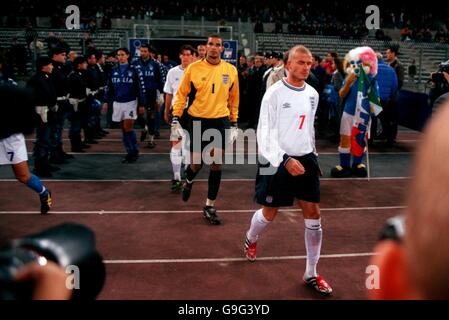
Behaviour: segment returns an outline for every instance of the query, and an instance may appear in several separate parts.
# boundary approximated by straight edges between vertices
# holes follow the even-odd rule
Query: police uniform
[[[112,71],[112,69],[116,64],[109,61],[106,61],[104,65],[103,64],[104,77],[104,81],[102,95],[103,93],[102,99],[101,99],[103,103],[108,101],[104,101],[104,90],[105,90],[111,75]],[[106,117],[107,127],[109,128],[113,128],[116,126],[115,125],[112,120],[112,108],[108,108],[107,110]]]
[[[285,78],[273,85],[268,89],[262,100],[261,111],[257,131],[257,139],[259,152],[264,163],[259,165],[256,181],[255,199],[259,204],[270,207],[292,206],[294,198],[310,202],[320,203],[320,189],[319,180],[320,170],[317,157],[315,152],[314,121],[319,99],[318,92],[306,83],[301,87],[290,86]],[[292,158],[296,159],[305,167],[304,175],[294,176],[290,175],[285,166]]]
[[[107,135],[109,132],[103,129],[101,125],[101,111],[103,102],[104,95],[104,91],[106,86],[107,80],[107,73],[105,69],[104,68],[104,64],[97,63],[94,67],[99,75],[99,84],[98,93],[95,95],[95,99],[101,103],[99,104],[101,104],[97,110],[96,117],[96,122],[95,126],[96,132],[100,134],[101,135]]]
[[[51,145],[50,135],[52,131],[51,130],[48,122],[48,111],[56,105],[57,99],[56,90],[48,74],[39,71],[28,81],[27,86],[33,89],[35,107],[41,110],[40,117],[36,116],[37,120],[36,135],[36,140],[33,155],[35,162],[34,172],[38,175],[43,176],[51,176],[50,172],[50,168],[48,161]]]
[[[82,70],[75,70],[69,74],[69,84],[70,88],[69,95],[69,101],[72,105],[74,110],[71,117],[71,122],[72,124],[69,131],[69,138],[71,142],[73,152],[83,152],[83,144],[81,138],[82,116],[87,114],[86,96],[86,92],[87,86],[85,77]]]
[[[85,73],[87,88],[86,106],[87,106],[86,120],[85,124],[86,140],[87,143],[94,142],[94,139],[100,137],[101,125],[100,127],[101,107],[101,102],[97,99],[104,93],[100,92],[103,88],[102,89],[102,76],[98,68],[97,64],[93,65],[89,65]]]
[[[220,131],[222,139],[220,145],[223,150],[226,144],[225,135],[225,130],[230,128],[230,122],[237,122],[238,115],[239,95],[238,73],[234,66],[223,60],[217,65],[210,64],[205,58],[189,65],[185,71],[184,76],[178,89],[173,107],[173,116],[181,117],[188,99],[189,106],[188,113],[191,117],[188,129],[191,139],[190,147],[192,152],[202,152],[205,146],[210,143],[206,141],[201,141],[201,150],[197,150],[196,144],[193,139],[194,124],[201,124],[201,138],[206,129],[215,129]]]
[[[51,143],[51,160],[56,163],[64,163],[66,158],[71,158],[71,156],[67,156],[63,149],[63,144],[62,133],[65,119],[68,117],[70,120],[70,114],[73,110],[68,100],[69,86],[68,88],[67,67],[63,64],[56,61],[51,61],[54,67],[52,72],[49,77],[53,84],[57,97],[56,108],[50,108],[48,115],[49,115],[49,124],[51,131],[50,135]]]

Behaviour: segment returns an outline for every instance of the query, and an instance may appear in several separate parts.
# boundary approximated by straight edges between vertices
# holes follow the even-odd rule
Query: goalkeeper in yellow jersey
[[[236,140],[238,130],[237,125],[239,98],[238,72],[234,66],[225,61],[221,60],[221,55],[224,49],[223,40],[219,35],[212,35],[208,37],[206,48],[206,57],[189,65],[185,72],[178,89],[173,107],[173,116],[171,124],[171,140],[178,139],[183,129],[187,131],[190,138],[190,163],[185,172],[186,178],[183,184],[182,199],[187,202],[190,196],[194,179],[204,164],[208,164],[210,168],[208,183],[208,194],[203,213],[205,218],[213,225],[219,225],[221,222],[217,215],[215,208],[215,202],[219,190],[222,172],[221,167],[224,149],[227,143],[231,144]],[[189,113],[190,119],[188,128],[182,128],[179,121],[184,111]],[[188,108],[184,109],[187,102]]]

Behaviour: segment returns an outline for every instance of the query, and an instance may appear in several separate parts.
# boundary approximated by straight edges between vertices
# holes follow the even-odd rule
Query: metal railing
[[[138,23],[133,25],[133,37],[136,38],[169,37],[205,37],[212,33],[216,33],[222,35],[225,39],[234,40],[234,30],[233,26],[212,26],[204,24],[186,24],[182,18],[179,25],[163,24],[144,24]]]

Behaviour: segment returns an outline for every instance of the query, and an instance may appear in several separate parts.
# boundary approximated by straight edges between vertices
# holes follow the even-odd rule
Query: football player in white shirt
[[[32,107],[33,101],[33,91],[29,91],[18,87],[16,82],[2,74],[3,62],[0,57],[0,95],[2,99],[0,103],[0,107],[2,111],[2,116],[0,124],[0,166],[5,165],[11,165],[13,171],[16,179],[37,193],[39,196],[41,204],[41,213],[46,214],[52,207],[52,198],[51,191],[47,189],[42,183],[39,177],[30,172],[27,162],[28,158],[26,145],[24,135],[22,132],[27,133],[34,131],[34,112],[38,113],[40,117],[46,119],[47,113],[46,107]],[[36,63],[39,72],[44,72],[51,71],[53,67],[51,61],[48,57],[40,57]],[[21,121],[21,117],[26,117],[22,120]]]
[[[166,82],[164,88],[164,93],[166,94],[165,101],[165,107],[164,118],[166,122],[170,124],[171,120],[170,118],[175,96],[184,73],[186,67],[194,61],[194,48],[189,45],[183,45],[180,50],[179,57],[181,61],[181,65],[176,66],[168,71]],[[181,178],[181,165],[183,157],[187,155],[189,152],[182,148],[184,142],[182,142],[182,137],[170,137],[172,148],[171,146],[170,158],[172,165],[174,177],[171,183],[171,191],[180,191],[182,187]],[[184,112],[181,118],[181,125],[184,129],[188,127],[188,113]]]
[[[306,47],[298,45],[292,48],[289,53],[287,65],[288,73],[287,77],[277,82],[268,89],[263,97],[257,131],[257,139],[260,157],[267,165],[260,164],[256,180],[256,201],[263,207],[256,211],[252,218],[250,227],[246,234],[244,249],[247,260],[256,261],[256,245],[259,236],[268,225],[276,217],[279,207],[293,205],[295,198],[304,215],[305,227],[305,243],[307,254],[307,264],[303,279],[305,284],[324,295],[329,295],[333,292],[329,284],[317,273],[316,268],[320,255],[322,239],[322,232],[320,216],[320,186],[319,177],[321,173],[315,148],[314,129],[314,121],[319,99],[318,92],[304,81],[308,78],[312,63],[312,54]]]

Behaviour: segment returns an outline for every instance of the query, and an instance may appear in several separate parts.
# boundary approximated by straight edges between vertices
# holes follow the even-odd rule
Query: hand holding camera
[[[68,289],[66,285],[67,277],[68,276],[60,266],[51,261],[45,261],[44,266],[36,262],[30,264],[18,270],[15,276],[15,281],[22,283],[30,282],[34,284],[34,288],[32,296],[32,300],[69,300],[72,295],[72,290]]]
[[[105,276],[105,267],[102,258],[96,249],[94,232],[81,224],[67,223],[43,231],[39,233],[11,241],[6,247],[0,249],[0,300],[60,299],[89,300],[95,299],[103,287]]]
[[[449,85],[449,60],[440,64],[437,72],[431,74],[431,81],[435,82],[436,84]]]

